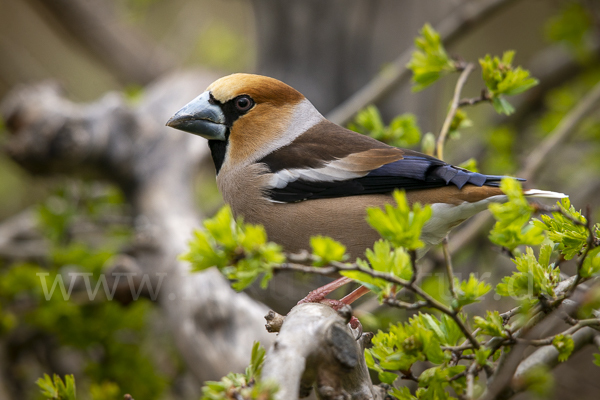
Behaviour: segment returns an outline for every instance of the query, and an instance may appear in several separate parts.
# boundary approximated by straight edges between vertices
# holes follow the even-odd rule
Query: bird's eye
[[[248,96],[245,95],[237,97],[234,101],[235,107],[240,111],[245,112],[243,111],[248,111],[254,104],[253,100]]]

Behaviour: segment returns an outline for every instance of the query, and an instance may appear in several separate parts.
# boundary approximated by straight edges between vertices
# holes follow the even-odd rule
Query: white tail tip
[[[535,189],[531,189],[524,192],[524,195],[529,197],[544,198],[560,199],[569,197],[568,195],[561,193],[549,191],[539,190]]]

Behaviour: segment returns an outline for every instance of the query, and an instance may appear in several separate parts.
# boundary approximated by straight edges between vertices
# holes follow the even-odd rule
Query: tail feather
[[[537,198],[543,198],[560,199],[569,197],[568,195],[561,193],[549,191],[533,189],[529,190],[526,190],[524,193],[525,196]]]

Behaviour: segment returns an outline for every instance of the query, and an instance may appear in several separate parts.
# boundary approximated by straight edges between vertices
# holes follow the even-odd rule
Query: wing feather
[[[492,176],[484,175],[453,166],[433,157],[414,151],[395,148],[360,134],[353,132],[327,121],[323,121],[307,131],[290,144],[273,152],[259,161],[267,166],[271,176],[266,190],[271,201],[280,202],[294,202],[312,199],[341,197],[368,194],[387,194],[396,189],[417,190],[454,186],[461,189],[466,185],[498,187],[502,176]]]

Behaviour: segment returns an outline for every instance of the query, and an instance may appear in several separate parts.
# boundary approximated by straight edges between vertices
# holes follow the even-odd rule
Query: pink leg
[[[364,286],[361,286],[340,300],[343,303],[347,304],[351,304],[359,298],[370,291],[371,290]]]
[[[298,304],[313,302],[328,304],[330,306],[334,309],[339,309],[345,305],[349,305],[371,290],[366,287],[361,286],[340,300],[326,299],[325,296],[340,287],[352,281],[351,279],[343,277],[312,291],[303,299],[298,302]],[[356,317],[352,316],[349,324],[354,329],[358,329],[358,333],[357,340],[362,334],[362,326]]]
[[[352,282],[352,280],[345,277],[341,277],[330,283],[323,286],[312,291],[303,299],[298,302],[298,304],[309,303],[317,303],[322,301],[328,294],[342,286],[348,283]]]

